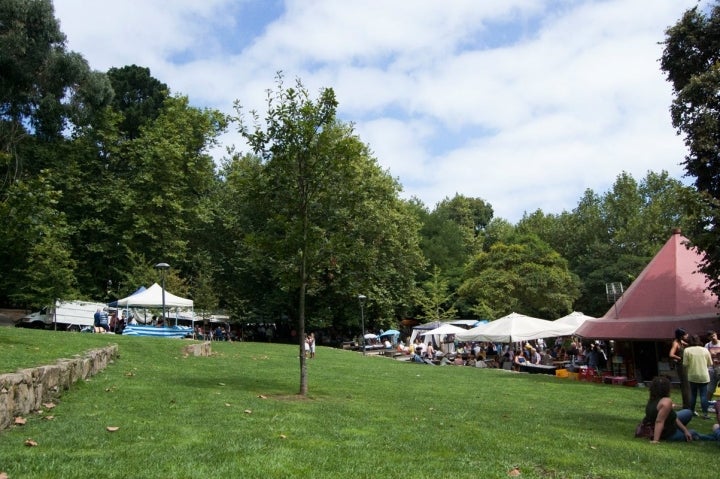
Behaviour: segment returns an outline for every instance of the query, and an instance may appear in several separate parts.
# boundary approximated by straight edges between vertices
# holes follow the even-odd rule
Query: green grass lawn
[[[118,343],[121,356],[102,373],[64,393],[53,409],[27,416],[27,424],[0,432],[0,472],[11,478],[285,478],[290,477],[337,478],[508,478],[516,467],[523,478],[624,478],[705,477],[720,452],[720,444],[713,442],[651,444],[633,437],[634,427],[643,414],[648,390],[466,367],[419,365],[319,346],[316,360],[308,360],[309,395],[299,399],[298,346],[260,343],[213,343],[213,357],[182,357],[183,340],[67,333],[0,328],[0,372],[44,364],[110,343]],[[711,421],[694,420],[691,425],[701,432],[710,432]],[[28,438],[38,443],[35,448],[23,445]],[[108,425],[120,428],[108,433]]]

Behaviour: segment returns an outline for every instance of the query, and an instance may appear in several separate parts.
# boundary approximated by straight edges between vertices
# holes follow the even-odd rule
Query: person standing
[[[707,387],[710,380],[708,368],[712,366],[712,359],[708,350],[703,345],[698,335],[692,335],[689,340],[689,346],[685,348],[683,355],[683,367],[686,372],[691,391],[691,411],[695,414],[695,407],[698,395],[700,397],[702,413],[704,419],[708,419],[708,410]]]
[[[690,409],[690,388],[686,373],[683,364],[683,352],[687,346],[688,333],[682,328],[675,329],[675,337],[673,340],[669,355],[669,358],[677,373],[680,383],[682,399],[682,409]]]
[[[308,337],[308,343],[309,347],[310,357],[312,360],[315,356],[316,348],[315,341],[315,337],[313,332],[312,331]]]
[[[705,346],[710,353],[713,362],[713,366],[709,368],[710,382],[707,395],[708,401],[712,401],[713,395],[720,381],[720,341],[718,338],[716,331],[712,330],[708,332],[708,341]]]
[[[106,310],[98,308],[94,316],[94,333],[105,333],[110,331],[108,314]]]

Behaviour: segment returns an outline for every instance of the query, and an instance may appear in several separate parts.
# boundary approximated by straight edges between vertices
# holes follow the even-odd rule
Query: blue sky
[[[441,199],[459,194],[482,198],[493,206],[496,216],[513,222],[538,209],[551,214],[573,209],[587,188],[603,194],[624,170],[640,180],[650,171],[668,171],[672,177],[682,179],[683,144],[670,125],[671,90],[659,68],[664,32],[697,0],[368,0],[357,2],[330,0],[94,0],[55,0],[55,8],[70,49],[81,53],[97,71],[132,64],[148,67],[154,76],[198,106],[216,108],[229,113],[236,99],[248,109],[264,110],[265,90],[275,87],[275,73],[283,71],[287,82],[299,77],[312,93],[328,86],[336,90],[340,117],[355,124],[359,137],[370,146],[380,164],[403,185],[403,197],[416,196],[432,209]],[[224,145],[247,149],[235,131],[223,137]],[[219,159],[223,149],[212,153]]]

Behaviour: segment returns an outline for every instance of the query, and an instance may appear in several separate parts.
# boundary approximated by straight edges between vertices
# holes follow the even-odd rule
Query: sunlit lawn
[[[0,471],[12,478],[248,478],[323,477],[502,478],[518,473],[525,478],[621,478],[706,477],[720,451],[717,442],[655,445],[631,437],[636,423],[641,418],[648,390],[573,381],[552,377],[464,367],[419,365],[321,347],[315,360],[308,360],[309,395],[299,399],[298,346],[257,343],[213,343],[213,357],[182,357],[182,340],[63,333],[0,328],[0,369],[4,371],[46,363],[111,342],[119,344],[121,357],[100,375],[65,392],[54,409],[28,416],[26,424],[0,432]],[[703,433],[711,430],[710,420],[690,423]],[[28,438],[38,443],[35,448],[23,445]],[[107,426],[120,428],[110,433]]]

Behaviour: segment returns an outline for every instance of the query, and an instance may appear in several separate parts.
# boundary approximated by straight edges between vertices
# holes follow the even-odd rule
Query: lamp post
[[[364,357],[366,355],[365,340],[364,317],[364,305],[367,298],[365,295],[359,294],[357,297],[359,301],[360,308],[361,314],[361,337],[362,353]]]
[[[162,299],[162,313],[163,325],[165,326],[166,317],[165,296],[165,278],[166,272],[170,267],[170,265],[166,263],[159,263],[155,265],[155,268],[160,270],[161,274]]]

